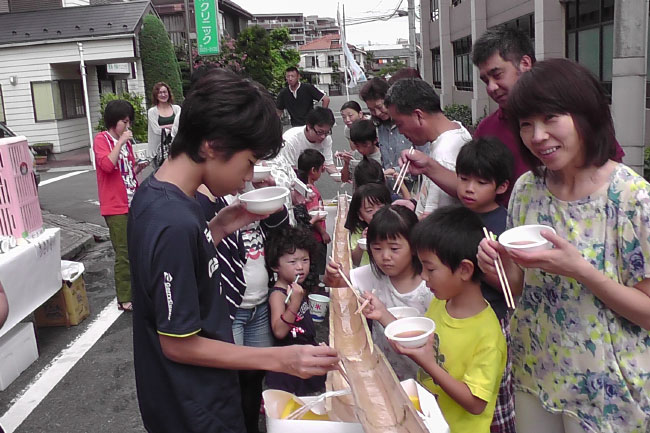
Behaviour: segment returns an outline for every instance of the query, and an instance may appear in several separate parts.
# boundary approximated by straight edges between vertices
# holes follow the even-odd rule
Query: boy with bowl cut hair
[[[417,380],[438,396],[438,404],[452,432],[489,432],[493,416],[499,386],[506,362],[507,348],[497,317],[492,309],[482,296],[480,284],[482,273],[478,267],[476,256],[479,242],[483,239],[482,222],[471,210],[458,206],[440,208],[417,224],[411,234],[411,242],[422,264],[422,277],[435,296],[425,315],[435,321],[436,329],[425,345],[419,348],[407,348],[395,343],[397,351],[411,358],[421,366]]]
[[[486,228],[497,236],[504,232],[506,227],[507,210],[496,201],[508,191],[509,181],[513,171],[514,159],[512,153],[497,137],[475,138],[460,149],[456,163],[456,170],[458,177],[458,197],[463,205],[477,214]],[[514,432],[515,411],[514,406],[514,392],[512,378],[511,360],[509,356],[499,391],[491,432]],[[483,279],[481,286],[483,295],[497,315],[508,346],[510,345],[509,314],[503,292],[498,282],[489,282]]]
[[[366,158],[376,161],[381,165],[381,154],[378,143],[376,128],[373,122],[368,119],[360,119],[351,124],[350,129],[350,140],[355,151],[354,153],[346,152],[338,152],[337,156],[343,160],[342,176],[341,178],[342,182],[346,182],[353,178],[355,170],[361,159]]]

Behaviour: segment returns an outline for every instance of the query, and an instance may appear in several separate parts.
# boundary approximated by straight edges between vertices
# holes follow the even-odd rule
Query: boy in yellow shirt
[[[481,274],[476,257],[478,245],[483,237],[482,224],[478,216],[469,209],[457,206],[440,208],[417,224],[411,234],[412,247],[417,250],[423,269],[421,276],[435,296],[425,315],[435,321],[436,329],[425,345],[419,348],[406,348],[398,344],[393,344],[397,352],[408,356],[421,366],[417,381],[438,396],[438,403],[452,433],[489,433],[501,379],[505,368],[507,352],[506,342],[496,315],[482,295],[480,286]],[[368,317],[378,320],[385,326],[395,319],[374,295],[367,294],[371,301],[364,313]]]

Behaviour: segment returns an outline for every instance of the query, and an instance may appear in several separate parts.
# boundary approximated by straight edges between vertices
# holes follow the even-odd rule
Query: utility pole
[[[185,18],[185,26],[187,54],[188,65],[189,69],[190,77],[193,71],[192,52],[191,39],[190,35],[189,0],[184,0]]]
[[[408,12],[409,34],[409,66],[417,69],[418,67],[416,44],[415,11],[415,0],[408,0]]]

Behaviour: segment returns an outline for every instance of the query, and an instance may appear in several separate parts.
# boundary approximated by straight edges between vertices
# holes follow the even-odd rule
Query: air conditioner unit
[[[33,158],[30,152],[27,139],[23,136],[0,138],[0,236],[13,236],[17,238],[34,238],[41,234],[43,230],[42,215],[33,170]]]

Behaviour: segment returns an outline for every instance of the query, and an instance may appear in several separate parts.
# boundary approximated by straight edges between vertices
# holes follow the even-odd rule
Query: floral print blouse
[[[630,322],[607,307],[586,287],[571,278],[547,273],[539,269],[525,269],[523,293],[511,322],[513,371],[516,390],[530,393],[538,397],[547,410],[575,417],[586,431],[609,433],[650,433],[650,332]],[[553,227],[559,235],[574,245],[591,264],[611,279],[627,286],[633,286],[650,275],[650,185],[630,168],[620,164],[613,170],[609,183],[588,197],[570,202],[559,200],[547,189],[544,179],[527,172],[515,184],[508,214],[507,228],[527,224],[545,224]]]

